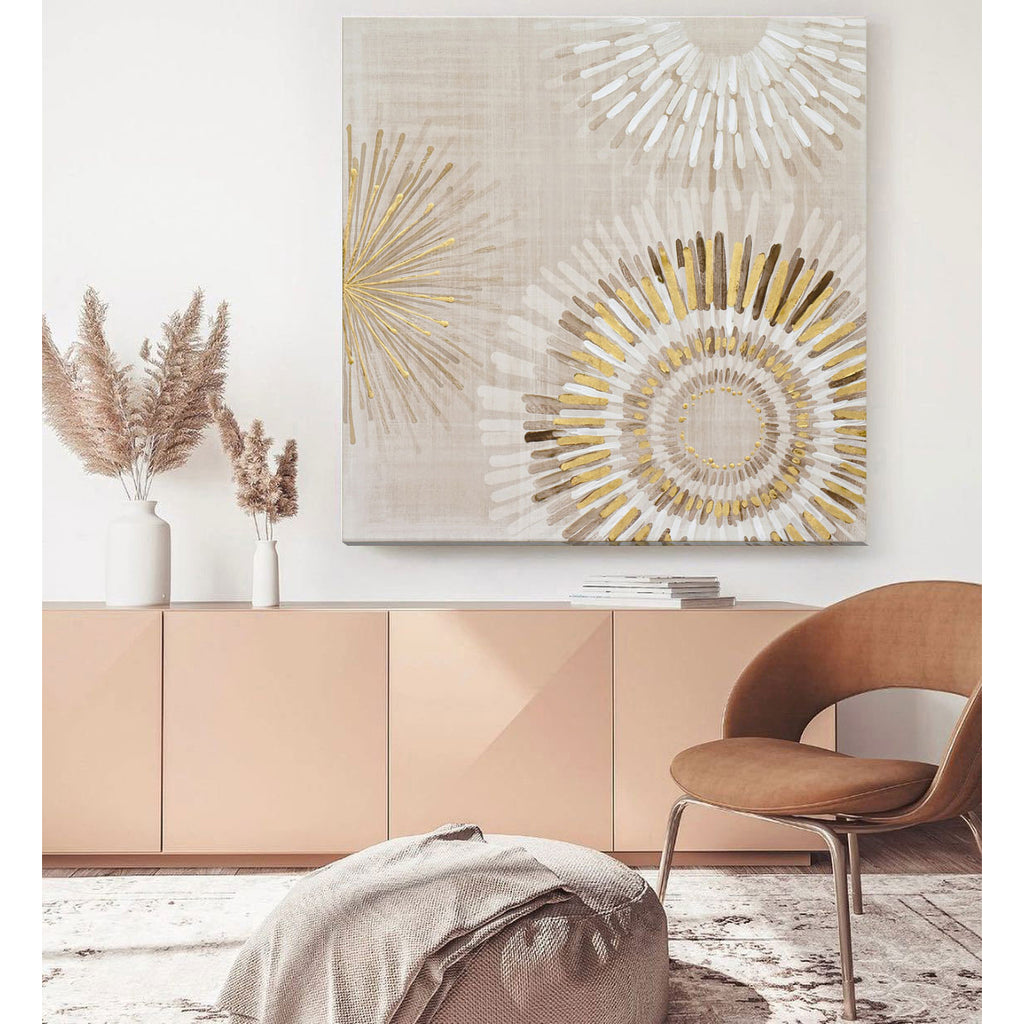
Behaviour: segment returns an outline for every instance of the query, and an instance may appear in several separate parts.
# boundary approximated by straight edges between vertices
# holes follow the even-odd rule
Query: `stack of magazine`
[[[576,606],[634,608],[663,608],[672,609],[729,607],[735,604],[735,597],[720,596],[720,583],[718,577],[699,577],[652,575],[601,575],[588,577],[579,592],[571,595],[571,603]]]

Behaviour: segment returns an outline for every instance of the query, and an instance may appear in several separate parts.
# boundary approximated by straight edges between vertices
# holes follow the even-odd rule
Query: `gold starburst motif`
[[[730,210],[720,201],[709,211],[695,195],[677,196],[659,216],[650,202],[634,211],[632,229],[619,220],[614,233],[601,228],[547,279],[549,289],[533,289],[526,299],[529,314],[509,322],[520,343],[495,359],[510,384],[485,396],[496,417],[485,421],[484,441],[495,450],[490,477],[495,512],[514,538],[576,542],[859,542],[865,538],[867,446],[863,243],[814,210],[795,228],[790,209],[779,226],[761,224],[756,196],[746,208]],[[532,374],[515,376],[524,352],[536,352]]]
[[[676,172],[681,186],[706,182],[712,189],[723,183],[741,190],[751,182],[769,186],[780,171],[790,179],[803,173],[819,181],[823,162],[844,148],[844,139],[863,132],[866,68],[866,36],[864,19],[835,17],[773,18],[629,18],[587,21],[578,26],[581,42],[558,50],[554,56],[567,66],[562,80],[575,86],[591,130],[607,133],[611,147],[631,149],[633,161],[656,160],[663,173]]]
[[[471,304],[477,313],[489,308],[479,293],[494,280],[480,271],[485,257],[497,249],[486,241],[492,221],[479,202],[485,193],[472,186],[472,170],[462,174],[431,145],[407,145],[404,132],[389,145],[382,130],[377,132],[372,146],[353,147],[352,126],[346,128],[348,183],[343,232],[343,325],[345,357],[344,412],[350,442],[355,443],[357,409],[387,433],[397,421],[416,424],[424,410],[445,421],[444,405],[463,389],[463,370],[474,362],[458,322],[458,307]]]

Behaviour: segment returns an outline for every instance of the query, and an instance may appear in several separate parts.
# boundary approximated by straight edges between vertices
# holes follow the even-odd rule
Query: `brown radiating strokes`
[[[353,145],[352,125],[346,127],[348,183],[343,232],[343,330],[346,361],[344,377],[344,413],[349,443],[355,443],[357,419],[362,415],[388,433],[396,423],[415,424],[425,412],[446,422],[444,407],[462,389],[465,366],[474,362],[458,323],[460,307],[485,308],[478,294],[492,279],[485,275],[486,257],[498,248],[488,238],[495,225],[481,201],[487,193],[472,186],[473,167],[461,173],[431,145],[408,144],[404,132],[389,143],[383,130],[378,130],[372,144]]]
[[[719,231],[650,244],[643,252],[582,268],[593,275],[594,289],[575,296],[554,325],[538,328],[556,368],[557,390],[524,394],[523,439],[529,451],[528,473],[534,506],[544,508],[546,522],[568,542],[738,541],[783,543],[856,541],[864,539],[867,462],[865,324],[859,280],[862,271],[859,243],[820,259],[785,240],[760,246],[751,234],[733,236]],[[843,283],[846,273],[859,281],[852,288]]]
[[[579,41],[558,49],[553,56],[566,67],[561,81],[574,89],[590,130],[603,134],[611,148],[631,151],[633,162],[647,161],[680,186],[756,188],[795,178],[823,181],[823,162],[841,157],[845,139],[863,132],[866,82],[866,33],[863,19],[838,17],[772,18],[733,17],[729,18],[645,18],[591,19],[572,27]]]

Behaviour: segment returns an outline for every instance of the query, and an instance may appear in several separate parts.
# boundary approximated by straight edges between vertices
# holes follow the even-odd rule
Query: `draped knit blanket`
[[[558,877],[522,848],[488,844],[477,826],[447,825],[427,835],[394,839],[327,866],[300,880],[242,948],[221,993],[220,1007],[236,1021],[270,1024],[428,1024],[471,955],[498,932],[544,906],[571,898]]]

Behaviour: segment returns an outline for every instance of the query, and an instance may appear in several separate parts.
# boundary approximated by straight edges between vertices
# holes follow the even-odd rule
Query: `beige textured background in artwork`
[[[801,335],[767,323],[772,309],[798,323],[836,355],[833,321],[850,339],[836,369],[795,365],[782,380],[803,388],[788,402],[833,406],[834,375],[847,372],[852,402],[863,412],[864,232],[864,31],[858,23],[756,19],[424,19],[346,19],[343,108],[353,139],[348,165],[358,173],[349,208],[372,221],[403,206],[394,185],[404,163],[435,145],[432,167],[450,160],[453,178],[487,195],[450,213],[437,201],[438,231],[450,215],[455,243],[411,267],[437,266],[436,288],[473,287],[442,311],[448,327],[436,327],[436,303],[380,297],[378,326],[345,323],[355,368],[348,376],[349,419],[345,457],[345,538],[350,541],[859,540],[864,539],[864,460],[827,462],[836,439],[782,407],[755,411],[751,396],[775,390],[776,349]],[[584,336],[586,328],[609,331],[593,311],[594,297],[611,271],[643,309],[620,366]],[[359,373],[395,309],[394,300],[409,303],[395,339],[424,323],[432,334],[419,338],[460,382],[461,392],[424,362],[403,379],[393,353],[376,352],[378,375]],[[695,248],[699,296],[688,289],[682,247],[706,232],[708,264],[721,257],[739,298],[706,290]],[[702,404],[687,439],[676,425],[696,377],[751,409],[750,424],[710,399]],[[760,357],[722,351],[697,367],[689,347],[698,331],[718,332],[721,345],[761,344]],[[603,421],[566,417],[564,391],[582,381],[586,392],[568,405],[611,401]],[[843,293],[831,288],[803,323],[801,303],[829,271],[843,271]],[[444,408],[383,409],[382,394],[415,392]],[[635,403],[651,372],[665,385],[648,416]],[[783,250],[770,257],[759,297],[755,256],[779,241]],[[675,263],[651,269],[645,250],[661,242]],[[404,148],[392,175],[381,172],[401,133]],[[363,179],[381,177],[384,199],[375,207]],[[621,424],[650,418],[649,443]],[[561,321],[566,308],[585,320],[569,331]],[[675,376],[666,369],[669,348],[683,356]],[[450,286],[442,283],[448,260],[460,260]],[[747,235],[754,241],[747,266],[738,253]],[[863,433],[863,418],[843,422],[843,431]],[[758,58],[728,60],[759,42]],[[441,351],[447,338],[458,340],[462,354]],[[617,267],[623,257],[632,265],[632,284]],[[739,312],[748,280],[751,297],[745,318]],[[786,70],[796,51],[809,62]],[[714,454],[735,450],[735,459],[719,463]],[[713,232],[728,236],[712,255]],[[819,445],[809,453],[790,434]]]

